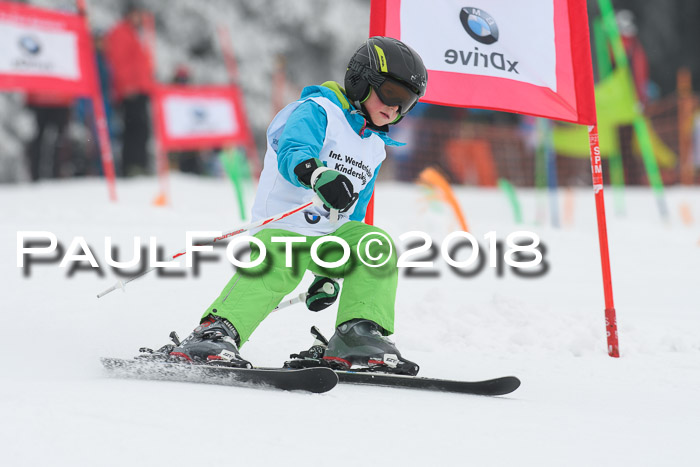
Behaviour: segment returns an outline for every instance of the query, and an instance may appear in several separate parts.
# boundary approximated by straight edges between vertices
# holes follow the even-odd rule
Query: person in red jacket
[[[153,64],[147,40],[145,26],[148,13],[135,2],[130,2],[125,10],[124,19],[111,30],[105,38],[105,52],[112,76],[113,98],[121,109],[123,121],[122,144],[122,168],[124,175],[129,176],[141,174],[148,172],[149,166],[148,144],[151,128],[149,113],[149,96],[153,82]]]

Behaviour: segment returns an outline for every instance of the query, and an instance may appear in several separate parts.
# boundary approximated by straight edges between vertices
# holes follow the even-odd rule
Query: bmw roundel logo
[[[41,45],[37,39],[31,36],[27,35],[23,36],[19,39],[19,45],[22,50],[32,55],[37,55],[41,50]]]
[[[497,25],[494,19],[487,13],[479,8],[469,7],[463,7],[460,13],[460,20],[467,33],[475,40],[483,44],[491,44],[497,41],[499,37],[499,33]]]
[[[201,122],[207,119],[207,111],[205,108],[201,107],[195,107],[192,111],[192,115],[196,122]]]
[[[315,224],[319,222],[321,218],[320,216],[309,212],[306,212],[305,210],[304,214],[306,222],[310,224]]]

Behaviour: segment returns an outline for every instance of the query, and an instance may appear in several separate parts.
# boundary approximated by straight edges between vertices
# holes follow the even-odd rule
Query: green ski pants
[[[265,229],[255,235],[265,246],[266,256],[260,265],[252,268],[239,268],[218,297],[205,311],[203,319],[212,314],[223,317],[232,323],[240,335],[241,345],[246,342],[257,327],[280,302],[300,284],[306,270],[328,277],[344,279],[339,300],[336,326],[351,319],[360,318],[372,320],[381,326],[387,334],[392,334],[394,329],[394,310],[398,276],[396,249],[387,233],[379,228],[355,221],[348,221],[330,235],[342,238],[350,246],[350,255],[347,261],[342,265],[328,269],[316,264],[311,255],[312,244],[325,236],[309,237],[281,229]],[[329,263],[341,260],[344,250],[337,242],[328,241],[318,246],[317,255],[322,261]],[[280,241],[273,242],[272,237],[304,237],[306,241],[291,244],[291,268],[286,265],[286,244]],[[384,265],[377,267],[370,267],[362,263],[357,255],[358,242],[363,259],[368,262],[367,253],[374,258],[388,259]],[[254,261],[260,254],[260,249],[251,242],[252,251],[250,260]],[[367,243],[369,239],[382,239],[382,244],[375,242]],[[373,234],[363,239],[366,234]]]

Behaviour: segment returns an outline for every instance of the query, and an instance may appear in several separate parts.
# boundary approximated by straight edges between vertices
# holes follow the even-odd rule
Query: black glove
[[[307,292],[306,304],[308,309],[312,311],[317,312],[326,308],[334,303],[338,296],[340,288],[339,284],[333,279],[321,276],[315,276],[314,280],[310,286]]]
[[[347,211],[360,196],[354,192],[353,185],[347,177],[339,172],[328,168],[318,159],[309,159],[296,166],[294,171],[301,183],[305,186],[314,190],[328,209],[335,209],[342,212]]]

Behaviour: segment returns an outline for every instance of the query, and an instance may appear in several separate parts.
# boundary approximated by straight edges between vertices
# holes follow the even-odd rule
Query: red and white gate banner
[[[428,70],[428,88],[422,102],[514,112],[585,124],[595,124],[595,101],[586,8],[586,0],[430,0],[372,0],[371,34],[389,36],[402,40],[420,54]]]
[[[91,96],[95,87],[90,39],[83,17],[78,15],[62,13],[16,3],[0,2],[0,89],[46,92],[46,91],[79,96]]]
[[[230,86],[158,86],[154,93],[154,102],[156,113],[159,141],[164,150],[206,149],[218,146],[248,143],[250,136],[245,116],[242,112],[241,97],[237,87]]]

